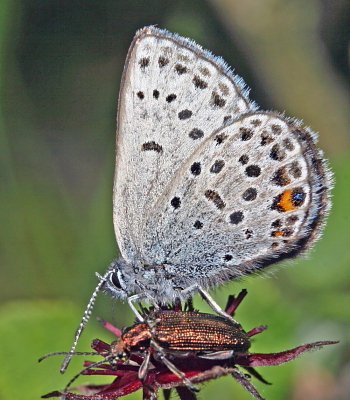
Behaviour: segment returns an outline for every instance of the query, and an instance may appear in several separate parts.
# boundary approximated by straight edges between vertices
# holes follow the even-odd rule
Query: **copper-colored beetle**
[[[250,338],[242,328],[235,320],[216,315],[189,311],[174,311],[161,310],[152,312],[141,322],[137,322],[132,326],[125,329],[120,339],[111,344],[110,353],[118,359],[126,357],[132,353],[139,352],[144,355],[144,361],[139,370],[139,379],[143,380],[147,374],[152,355],[156,360],[161,361],[193,391],[198,391],[178,368],[169,360],[169,356],[178,357],[195,357],[210,359],[231,359],[236,354],[245,354],[250,347]]]

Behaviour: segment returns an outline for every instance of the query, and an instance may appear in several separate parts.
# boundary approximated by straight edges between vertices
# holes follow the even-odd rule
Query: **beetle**
[[[195,357],[214,360],[228,360],[233,361],[235,355],[247,353],[251,345],[249,336],[235,320],[216,315],[191,311],[156,310],[151,312],[145,317],[143,322],[137,322],[132,326],[125,329],[122,334],[120,339],[112,343],[109,354],[117,360],[127,358],[134,353],[140,353],[144,356],[144,360],[139,369],[138,376],[141,381],[145,379],[151,363],[151,356],[157,361],[162,361],[170,371],[180,378],[187,387],[193,391],[199,391],[169,359],[176,358]]]

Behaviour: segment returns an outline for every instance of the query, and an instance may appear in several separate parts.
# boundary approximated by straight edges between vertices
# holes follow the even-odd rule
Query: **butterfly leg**
[[[143,299],[147,300],[153,305],[156,310],[160,310],[160,309],[159,305],[155,302],[154,298],[147,293],[143,292],[129,297],[128,296],[127,301],[130,307],[140,322],[144,322],[144,319],[138,311],[134,305],[133,302],[139,302]]]
[[[194,293],[192,292],[198,291],[199,292],[201,296],[217,314],[221,315],[226,318],[228,318],[237,322],[219,306],[206,290],[203,289],[200,285],[196,284],[193,285],[187,288],[182,291],[183,294],[186,295],[189,293]]]

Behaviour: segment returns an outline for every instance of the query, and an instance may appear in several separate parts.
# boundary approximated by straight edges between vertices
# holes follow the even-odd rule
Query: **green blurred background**
[[[53,357],[38,365],[37,359],[47,352],[68,350],[88,299],[96,284],[95,271],[103,272],[117,252],[112,223],[112,184],[114,169],[115,116],[119,83],[126,52],[136,30],[146,25],[154,24],[193,39],[227,61],[252,89],[251,96],[264,109],[276,109],[301,119],[320,134],[320,142],[335,175],[334,204],[323,236],[306,259],[300,260],[267,276],[229,284],[212,294],[224,306],[228,295],[246,287],[249,294],[235,315],[247,330],[265,323],[270,329],[255,338],[252,351],[259,352],[281,351],[311,341],[340,339],[341,343],[311,354],[305,354],[297,360],[283,366],[257,369],[273,386],[265,386],[253,379],[262,396],[270,400],[344,400],[350,397],[350,348],[349,344],[350,300],[350,218],[349,205],[350,189],[349,30],[350,2],[343,0],[259,0],[129,1],[2,0],[0,4],[0,129],[1,173],[0,210],[1,253],[0,312],[0,400],[34,399],[52,390],[63,388],[68,379],[79,370],[82,360],[77,356],[64,376],[59,375],[60,358]],[[114,339],[99,326],[94,317],[100,316],[120,326],[132,324],[133,316],[127,305],[100,295],[91,320],[79,343],[78,350],[88,351],[90,340],[96,336],[109,342]],[[203,399],[248,399],[252,398],[231,378],[227,377],[206,384],[199,395]],[[203,310],[209,309],[196,298],[196,306]],[[142,399],[140,391],[129,398]]]

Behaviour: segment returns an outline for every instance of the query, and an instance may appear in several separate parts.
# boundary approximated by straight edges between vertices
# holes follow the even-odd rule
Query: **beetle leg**
[[[199,358],[219,360],[223,360],[231,358],[233,356],[234,352],[233,350],[229,351],[219,351],[211,353],[201,355],[197,355]]]
[[[181,379],[184,384],[192,391],[194,392],[198,392],[201,390],[194,386],[188,378],[186,378],[185,374],[182,372],[164,356],[162,356],[161,359],[161,361],[165,364],[168,369]]]
[[[138,373],[138,377],[142,383],[143,386],[149,391],[151,395],[150,399],[154,398],[154,390],[151,386],[144,382],[144,381],[147,376],[148,370],[149,370],[150,358],[151,354],[148,350],[146,353],[145,351],[145,357],[139,369]]]
[[[158,396],[157,397],[157,392],[150,386],[147,384],[143,383],[143,394],[142,399],[145,400],[157,400]]]
[[[172,363],[167,359],[162,348],[156,343],[153,341],[151,341],[151,347],[152,347],[158,352],[157,357],[160,361],[164,363],[166,367],[180,379],[181,379],[184,384],[192,391],[194,392],[198,392],[201,390],[194,386],[188,378],[186,378],[185,374],[181,371]]]
[[[69,381],[66,385],[63,391],[65,393],[66,393],[68,389],[77,378],[84,374],[84,372],[99,366],[106,362],[111,362],[115,357],[114,355],[110,355],[99,361],[91,364],[85,367],[78,373],[74,376]]]
[[[142,382],[146,376],[149,369],[150,357],[151,354],[150,351],[146,351],[148,352],[145,352],[145,357],[139,369],[138,373],[138,377]]]

